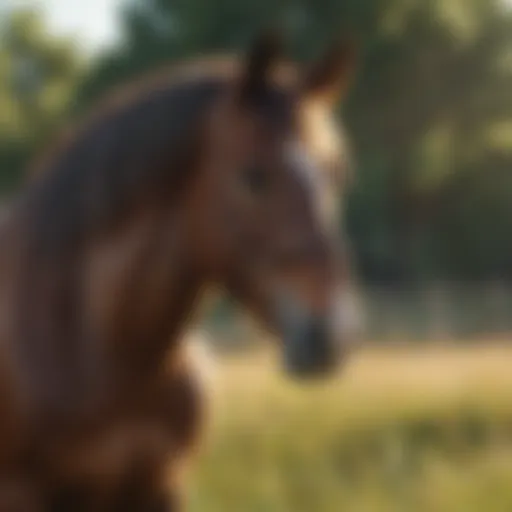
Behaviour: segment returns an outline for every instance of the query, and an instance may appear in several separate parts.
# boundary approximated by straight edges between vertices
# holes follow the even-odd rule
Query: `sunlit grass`
[[[342,510],[352,512],[410,511],[441,512],[512,511],[512,348],[481,346],[468,348],[388,349],[365,350],[356,355],[342,373],[330,382],[308,386],[291,382],[280,374],[275,359],[267,354],[235,358],[221,363],[212,430],[199,464],[191,496],[192,511],[201,512],[259,511],[280,512],[333,512]]]

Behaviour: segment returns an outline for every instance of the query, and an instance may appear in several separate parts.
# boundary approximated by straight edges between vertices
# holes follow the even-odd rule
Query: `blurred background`
[[[350,237],[367,323],[367,341],[335,383],[301,390],[283,380],[265,354],[253,350],[263,335],[225,299],[214,299],[205,304],[200,323],[216,347],[222,347],[218,417],[192,489],[192,511],[348,512],[413,511],[512,511],[512,231],[512,0],[95,0],[0,0],[0,205],[22,185],[27,163],[65,124],[85,112],[105,91],[167,62],[207,53],[242,49],[261,25],[278,20],[290,36],[292,55],[302,61],[314,56],[334,35],[346,29],[361,40],[361,61],[355,86],[340,110],[351,144],[355,170],[355,183],[345,196],[344,223]]]

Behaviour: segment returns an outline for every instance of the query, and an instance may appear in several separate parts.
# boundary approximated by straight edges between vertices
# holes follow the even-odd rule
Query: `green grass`
[[[266,355],[226,361],[221,364],[219,384],[214,401],[215,414],[205,448],[195,469],[190,501],[192,512],[385,512],[512,512],[512,348],[474,347],[470,348],[449,348],[368,350],[356,355],[341,375],[329,383],[304,386],[289,382],[279,374],[275,362]]]

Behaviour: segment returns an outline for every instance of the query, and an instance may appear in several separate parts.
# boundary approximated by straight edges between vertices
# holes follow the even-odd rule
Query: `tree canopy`
[[[361,273],[367,280],[397,283],[439,278],[471,280],[512,277],[512,15],[499,0],[297,0],[278,3],[273,0],[131,0],[122,12],[123,43],[99,57],[80,81],[80,62],[72,46],[46,32],[40,18],[15,14],[3,30],[2,38],[9,43],[0,49],[0,142],[1,180],[5,183],[20,173],[22,159],[60,124],[64,115],[85,111],[105,90],[166,62],[221,50],[240,50],[258,29],[270,23],[279,24],[289,36],[295,57],[304,61],[316,54],[334,35],[344,32],[354,34],[361,43],[361,63],[356,83],[347,101],[339,107],[356,154],[356,187],[350,193],[346,221]],[[68,100],[74,91],[72,109]]]

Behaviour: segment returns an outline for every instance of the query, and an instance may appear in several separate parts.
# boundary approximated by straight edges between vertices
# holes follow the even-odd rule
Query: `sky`
[[[76,39],[87,53],[93,53],[114,42],[119,35],[116,12],[126,0],[0,0],[0,14],[2,6],[14,7],[21,6],[36,6],[44,11],[49,24],[50,28],[59,34],[70,35]],[[512,0],[502,0],[505,5],[512,9]]]
[[[93,53],[114,42],[119,35],[116,12],[119,7],[126,0],[0,0],[0,6],[14,7],[35,6],[43,12],[51,30],[59,34],[71,36],[76,39],[87,53]]]

